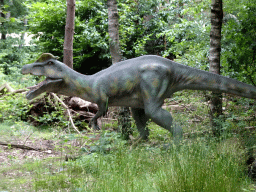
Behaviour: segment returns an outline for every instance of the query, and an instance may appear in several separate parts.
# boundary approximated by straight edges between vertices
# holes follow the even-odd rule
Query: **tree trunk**
[[[25,18],[24,21],[24,31],[21,36],[21,43],[19,45],[20,50],[24,45],[26,43],[25,40],[26,31],[26,27],[28,23],[28,19]]]
[[[73,43],[74,29],[75,11],[75,0],[67,0],[67,13],[65,31],[64,48],[63,61],[65,64],[71,68],[73,68]]]
[[[6,33],[4,29],[4,20],[1,25],[2,30],[0,32],[2,33],[0,39],[5,40],[6,38]],[[5,15],[2,11],[4,10],[1,10],[0,15],[1,18],[2,16],[3,20],[5,19]],[[0,6],[3,6],[4,4],[4,0],[0,0]]]
[[[222,0],[212,0],[211,11],[211,21],[210,42],[210,49],[209,58],[210,62],[209,71],[213,73],[220,74],[220,62],[221,42],[221,31],[223,16],[222,4]],[[211,122],[214,136],[219,136],[221,127],[220,124],[215,121],[215,119],[222,115],[222,94],[219,92],[214,92],[212,93],[211,104]]]
[[[115,0],[109,0],[107,1],[108,5],[108,30],[110,38],[110,51],[112,58],[112,63],[115,64],[116,62],[120,62],[122,57],[120,52],[119,43],[119,25],[118,18],[117,1]]]
[[[121,61],[122,57],[120,52],[119,43],[119,25],[118,18],[117,1],[115,0],[109,0],[107,1],[108,9],[108,30],[110,38],[110,51],[112,58],[112,63],[114,64],[120,61]],[[131,124],[130,117],[130,111],[128,107],[121,107],[119,111],[118,123],[122,134],[125,139],[129,139],[129,135],[132,134]]]

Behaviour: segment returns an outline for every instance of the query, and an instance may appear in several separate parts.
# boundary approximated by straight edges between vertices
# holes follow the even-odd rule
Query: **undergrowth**
[[[161,192],[168,191],[198,191],[202,192],[215,191],[227,192],[248,191],[255,191],[252,181],[247,177],[245,163],[246,154],[240,139],[236,137],[230,137],[217,142],[214,138],[207,137],[185,140],[179,145],[174,145],[171,139],[166,139],[161,142],[144,142],[137,145],[130,145],[126,141],[122,140],[119,134],[105,131],[101,134],[101,138],[97,141],[90,144],[90,148],[81,148],[79,157],[75,159],[65,161],[62,157],[48,158],[44,160],[30,161],[20,164],[14,164],[10,167],[0,168],[0,174],[9,176],[5,178],[1,178],[0,185],[0,190],[13,191],[18,191],[22,190],[31,191],[89,191],[98,192],[147,191],[157,191]],[[73,139],[71,137],[65,137],[65,141]]]

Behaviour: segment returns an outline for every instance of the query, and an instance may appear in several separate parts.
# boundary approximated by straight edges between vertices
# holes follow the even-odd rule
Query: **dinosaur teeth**
[[[49,87],[53,88],[57,85],[55,84],[64,81],[61,79],[56,79],[47,77],[44,81],[41,82],[34,86],[30,87],[27,88],[31,90],[27,92],[26,97],[26,98],[30,100],[34,98],[40,94],[47,91],[49,89],[51,89]]]
[[[45,80],[33,86],[29,87],[26,87],[31,90],[31,91],[37,89],[42,86],[42,85],[46,83],[46,78]]]

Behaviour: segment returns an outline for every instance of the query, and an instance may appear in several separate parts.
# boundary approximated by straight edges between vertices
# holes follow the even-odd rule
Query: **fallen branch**
[[[0,92],[2,92],[5,88],[6,90],[6,91],[11,93],[15,91],[8,83],[6,83],[0,86]]]
[[[69,118],[70,121],[73,128],[80,134],[81,134],[79,130],[78,130],[74,124],[70,111],[70,110],[66,104],[55,94],[54,93],[50,93],[54,98],[58,100],[61,104],[67,111]]]
[[[16,148],[28,150],[43,151],[45,151],[39,148],[35,148],[24,145],[14,144],[9,143],[5,143],[0,141],[0,145],[7,146],[9,146],[13,148],[13,147]]]
[[[24,146],[27,140],[34,132],[31,132],[26,138],[23,143]]]
[[[256,130],[256,127],[254,126],[250,126],[252,127],[245,127],[246,130],[250,130],[251,131]]]
[[[28,90],[26,89],[21,89],[15,90],[7,83],[6,83],[0,86],[0,92],[3,93],[4,93],[4,89],[6,89],[6,93],[0,96],[0,97],[5,96],[13,95],[13,94],[26,92]]]

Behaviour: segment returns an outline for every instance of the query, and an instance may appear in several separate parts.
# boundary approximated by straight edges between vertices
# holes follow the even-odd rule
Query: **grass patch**
[[[183,191],[200,191],[204,192],[219,191],[223,192],[244,191],[256,191],[255,186],[246,174],[245,159],[245,151],[242,142],[237,138],[233,137],[217,142],[212,138],[197,138],[186,140],[179,146],[173,145],[171,139],[166,137],[162,140],[157,140],[158,127],[156,127],[152,139],[148,142],[144,142],[131,150],[129,145],[124,141],[115,133],[103,132],[101,138],[97,142],[91,143],[91,149],[81,149],[81,155],[79,159],[65,161],[63,155],[55,158],[46,158],[42,160],[37,160],[31,159],[21,163],[15,162],[6,167],[0,167],[0,191],[55,191],[69,191],[116,192],[129,191],[133,192],[142,191],[148,192],[152,191],[157,192],[172,191],[176,192]],[[6,127],[1,131],[7,133],[8,127]],[[15,133],[21,133],[17,129]],[[34,134],[40,136],[39,132]],[[159,133],[164,135],[163,131]]]
[[[250,182],[243,173],[245,169],[241,160],[241,151],[230,153],[230,149],[224,148],[220,148],[218,143],[212,142],[205,142],[201,140],[197,140],[190,143],[185,143],[179,146],[170,145],[168,150],[162,148],[142,147],[135,149],[131,151],[123,148],[116,151],[108,155],[99,154],[94,156],[85,156],[77,162],[83,166],[88,174],[91,174],[94,179],[94,181],[84,186],[83,190],[90,191],[176,191],[242,191]]]
[[[239,141],[234,142],[229,140],[218,143],[213,140],[209,141],[205,141],[201,139],[185,142],[179,146],[171,145],[173,144],[154,147],[149,144],[145,144],[134,149],[130,150],[128,146],[122,146],[118,147],[118,143],[115,144],[115,149],[108,153],[92,153],[88,155],[84,155],[79,159],[75,161],[57,161],[51,160],[34,163],[33,180],[31,189],[38,191],[91,191],[95,192],[100,191],[118,192],[127,191],[162,191],[208,191],[250,191],[249,187],[251,182],[245,174],[245,167],[242,158],[244,154],[240,147]],[[24,167],[24,170],[28,169]]]
[[[237,133],[232,131],[249,126],[254,126],[255,122],[236,122],[231,114],[229,119],[223,124],[223,137],[217,141],[211,137],[211,134],[203,134],[201,138],[197,138],[197,134],[186,138],[180,146],[172,145],[172,137],[169,132],[153,123],[149,123],[150,137],[149,142],[144,142],[131,146],[125,141],[120,139],[120,135],[115,132],[102,131],[100,135],[89,131],[81,135],[69,133],[59,127],[55,128],[43,127],[34,128],[25,123],[19,122],[14,125],[0,125],[0,141],[26,141],[26,144],[40,144],[41,141],[50,140],[56,151],[61,152],[54,158],[45,157],[40,160],[33,158],[21,160],[16,157],[30,152],[20,150],[16,153],[10,153],[10,160],[5,164],[0,162],[0,191],[68,191],[117,192],[128,191],[165,192],[193,191],[207,192],[216,191],[225,192],[256,191],[256,185],[247,177],[246,156],[249,148],[255,151],[255,132]],[[186,133],[209,130],[209,122],[206,116],[207,107],[198,98],[192,106],[188,105],[184,111],[173,112],[174,122],[181,126]],[[80,157],[65,161],[65,154],[75,158],[79,153]],[[2,148],[0,152],[12,152]],[[134,137],[138,136],[138,132],[134,131]],[[72,141],[78,145],[71,145]],[[184,101],[191,104],[190,100]],[[247,143],[252,141],[252,145]],[[224,134],[225,130],[228,134]]]

